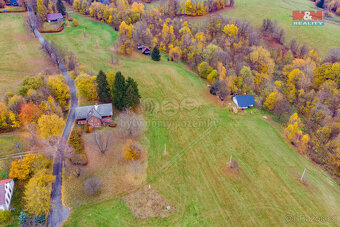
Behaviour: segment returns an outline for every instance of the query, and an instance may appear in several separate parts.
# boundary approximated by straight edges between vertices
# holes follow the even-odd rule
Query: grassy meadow
[[[64,203],[71,208],[71,214],[64,226],[111,226],[115,225],[160,226],[215,226],[236,225],[240,226],[259,225],[284,225],[291,221],[288,215],[330,217],[340,213],[340,190],[338,185],[323,171],[306,158],[296,152],[280,135],[280,126],[273,125],[263,118],[262,112],[234,114],[230,113],[225,106],[218,106],[215,97],[209,95],[205,82],[188,70],[185,65],[166,61],[154,62],[150,58],[135,52],[131,58],[121,57],[119,65],[110,64],[113,43],[118,34],[110,27],[77,14],[71,15],[79,21],[79,28],[67,27],[63,32],[54,34],[45,34],[46,39],[54,41],[60,48],[71,50],[79,56],[82,70],[89,73],[97,74],[99,70],[110,71],[121,71],[123,75],[133,77],[138,83],[144,105],[153,103],[144,116],[148,124],[143,143],[148,152],[147,182],[168,201],[175,211],[169,218],[136,219],[121,198],[121,194],[109,193],[120,187],[119,180],[103,187],[102,194],[111,195],[106,197],[100,196],[90,199],[82,194],[73,197],[68,184],[82,185],[77,178],[64,181]],[[98,165],[94,174],[105,182],[111,172]],[[238,171],[232,171],[225,167],[231,155],[238,163],[239,167]],[[298,180],[305,167],[307,170],[307,183],[303,184]],[[167,145],[168,159],[163,156],[164,144]],[[113,153],[107,152],[107,160],[113,159]],[[331,219],[329,224],[334,225],[340,224]],[[94,167],[90,160],[87,168]],[[87,36],[82,36],[85,28]],[[100,46],[96,47],[97,39]]]
[[[40,47],[40,43],[30,31],[26,30],[24,24],[27,14],[19,13],[21,14],[7,13],[0,14],[0,54],[1,58],[0,65],[0,97],[1,97],[8,92],[15,92],[18,85],[25,76],[33,75],[39,73],[52,72],[50,73],[57,71],[54,65]]]

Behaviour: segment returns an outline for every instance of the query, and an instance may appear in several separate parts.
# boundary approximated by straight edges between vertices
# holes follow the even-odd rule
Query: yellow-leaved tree
[[[237,26],[233,24],[227,24],[224,28],[223,30],[229,38],[230,37],[236,37],[238,33],[238,29],[239,30]]]
[[[50,114],[52,115],[43,115],[39,118],[38,123],[38,127],[40,131],[40,135],[45,138],[55,135],[60,135],[62,132],[65,125],[65,123],[64,119],[55,114]]]
[[[308,148],[308,143],[310,139],[309,135],[307,134],[303,135],[301,128],[304,125],[301,123],[301,119],[299,118],[297,113],[294,113],[290,118],[287,126],[284,131],[284,134],[289,141],[295,145],[300,153],[305,153],[307,148]]]
[[[261,46],[255,46],[252,51],[250,55],[250,60],[251,62],[255,67],[257,71],[257,72],[270,75],[270,77],[273,73],[275,64],[273,59],[272,59],[269,51]]]
[[[51,161],[41,154],[28,154],[28,155],[21,159],[16,160],[12,162],[12,166],[9,175],[9,177],[14,178],[21,180],[25,180],[29,178],[42,169],[47,168],[51,165]]]
[[[39,171],[35,176],[30,179],[25,188],[24,194],[25,206],[25,210],[30,214],[36,216],[43,215],[48,216],[52,207],[51,196],[52,184],[54,180],[54,176],[49,173],[47,169],[42,169],[44,170]]]
[[[122,54],[126,54],[130,55],[132,53],[133,47],[132,34],[132,30],[133,26],[131,24],[129,25],[124,22],[126,21],[124,21],[120,24],[119,28],[118,39],[119,49],[119,53]]]
[[[41,18],[44,21],[46,21],[46,16],[48,12],[48,10],[44,4],[44,1],[42,0],[37,0],[37,8],[36,6],[37,13]]]
[[[82,74],[78,75],[75,81],[78,90],[81,94],[85,96],[88,101],[97,99],[97,91],[96,76],[91,76],[87,74]]]
[[[144,151],[140,144],[135,141],[131,140],[127,140],[123,147],[123,155],[125,158],[125,159],[129,161],[134,160],[142,160],[145,158],[144,155]]]
[[[64,78],[62,75],[54,75],[48,77],[47,83],[50,91],[57,101],[62,108],[65,108],[67,103],[67,100],[70,98],[69,87],[68,87]]]
[[[185,13],[188,15],[195,16],[196,14],[196,6],[192,4],[191,0],[187,0],[184,5],[185,9]]]

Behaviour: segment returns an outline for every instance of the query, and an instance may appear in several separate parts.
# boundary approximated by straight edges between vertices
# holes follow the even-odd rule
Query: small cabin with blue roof
[[[239,108],[243,109],[250,108],[255,106],[255,100],[253,95],[237,95],[233,97],[233,101],[237,106]]]
[[[10,0],[10,5],[13,6],[18,6],[18,4],[17,0]]]

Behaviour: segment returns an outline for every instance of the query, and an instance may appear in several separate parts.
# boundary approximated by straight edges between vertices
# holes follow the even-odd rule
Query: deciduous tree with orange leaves
[[[20,121],[22,125],[29,123],[36,122],[40,116],[42,112],[41,111],[38,106],[35,105],[30,103],[25,103],[21,108],[19,116]]]

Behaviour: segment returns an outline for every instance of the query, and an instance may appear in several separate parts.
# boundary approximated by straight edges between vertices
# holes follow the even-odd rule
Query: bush
[[[111,122],[110,124],[109,122],[109,127],[113,127],[111,128],[117,127],[117,123],[113,122]]]
[[[101,188],[101,181],[98,179],[94,177],[93,177],[86,179],[84,182],[84,189],[85,193],[92,196],[93,195],[99,192]]]
[[[324,0],[321,0],[317,2],[316,5],[317,7],[322,8],[324,7]]]
[[[75,19],[73,19],[73,26],[76,27],[78,26],[78,21]]]
[[[11,216],[11,212],[9,211],[0,211],[0,223],[6,223],[10,220]]]
[[[22,212],[21,211],[19,218],[19,222],[20,224],[24,224],[28,219],[29,218],[27,214],[28,213]]]
[[[38,216],[34,216],[34,223],[39,224],[44,224],[46,220],[46,218],[44,214]]]
[[[160,52],[158,48],[156,47],[154,47],[152,51],[151,56],[152,60],[156,61],[160,61]]]
[[[88,125],[87,123],[85,126],[85,132],[87,133],[91,133],[93,131],[93,127]]]

